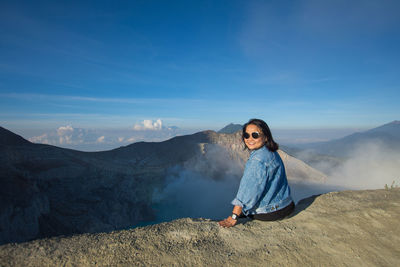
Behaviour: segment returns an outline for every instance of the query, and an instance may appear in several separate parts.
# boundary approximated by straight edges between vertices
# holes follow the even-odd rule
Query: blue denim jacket
[[[240,182],[240,186],[235,199],[230,203],[242,207],[242,211],[245,215],[254,214],[267,213],[279,210],[284,208],[290,204],[292,200],[283,162],[278,153],[269,151],[264,145],[263,147],[252,151],[246,164],[243,176]]]

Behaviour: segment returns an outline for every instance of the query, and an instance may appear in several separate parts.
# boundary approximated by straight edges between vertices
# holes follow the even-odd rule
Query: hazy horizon
[[[180,128],[172,126],[165,126],[161,121],[148,121],[146,129],[143,122],[131,127],[119,128],[76,128],[70,125],[60,127],[53,129],[14,129],[1,126],[13,132],[34,143],[50,144],[55,146],[89,152],[94,151],[100,151],[112,149],[142,141],[149,142],[159,142],[167,140],[176,136],[187,135],[202,131],[209,130],[218,131],[224,127],[215,129],[209,128],[199,129]],[[346,136],[356,132],[362,132],[370,128],[309,128],[302,129],[296,128],[292,129],[284,128],[271,129],[271,130],[276,141],[282,145],[292,145],[316,142],[328,141]]]

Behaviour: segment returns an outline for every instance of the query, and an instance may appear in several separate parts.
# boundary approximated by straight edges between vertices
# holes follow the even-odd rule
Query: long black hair
[[[251,124],[254,125],[255,125],[261,129],[263,134],[267,139],[266,143],[265,141],[265,146],[267,147],[269,151],[273,152],[278,150],[279,146],[273,139],[272,134],[269,127],[268,127],[267,123],[262,120],[258,119],[250,119],[247,123],[243,125],[242,132],[242,140],[244,143],[244,134],[246,131],[247,126]]]

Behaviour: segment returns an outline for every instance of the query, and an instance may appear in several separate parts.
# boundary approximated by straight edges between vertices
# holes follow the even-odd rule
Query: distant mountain
[[[34,144],[3,128],[0,129],[0,243],[19,242],[50,236],[111,231],[118,229],[130,228],[141,223],[155,220],[158,212],[153,206],[154,197],[167,186],[171,179],[178,179],[181,172],[196,177],[207,177],[207,180],[216,181],[228,178],[231,184],[240,179],[248,153],[243,147],[239,132],[232,134],[221,134],[211,131],[204,131],[189,135],[175,137],[163,142],[140,142],[108,151],[98,152],[84,152],[41,144]],[[302,162],[280,151],[290,180],[301,180],[324,181],[327,177]],[[205,197],[210,198],[210,191]]]
[[[230,123],[230,124],[226,126],[217,132],[220,133],[232,134],[240,130],[242,130],[242,125],[238,124],[236,124]]]
[[[400,150],[400,121],[393,121],[393,122],[362,132],[352,134],[339,139],[337,139],[325,142],[313,143],[298,145],[296,146],[303,149],[308,149],[317,153],[338,157],[345,157],[349,155],[358,147],[370,143],[378,144],[386,148],[394,150]]]
[[[394,137],[400,138],[400,121],[396,121],[398,120],[392,122],[370,130],[366,131],[366,133],[370,134],[377,133],[381,133],[393,136]]]

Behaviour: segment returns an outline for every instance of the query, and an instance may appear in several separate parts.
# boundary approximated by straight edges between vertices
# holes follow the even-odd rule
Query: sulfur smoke
[[[387,146],[378,140],[361,144],[359,144],[350,154],[350,155],[344,163],[334,168],[325,170],[330,173],[328,182],[333,185],[339,185],[349,189],[381,189],[388,185],[396,186],[400,181],[400,152]]]
[[[158,222],[185,217],[199,218],[200,217],[218,220],[230,215],[232,208],[231,201],[235,197],[243,170],[243,166],[239,166],[237,162],[230,159],[226,151],[216,149],[205,158],[199,158],[185,166],[181,166],[171,169],[166,179],[166,184],[164,188],[155,192],[153,198],[155,210]],[[342,159],[340,164],[332,164],[328,162],[320,161],[317,167],[329,176],[325,183],[303,181],[289,179],[292,195],[296,203],[300,200],[307,197],[334,191],[365,189],[382,189],[386,186],[398,186],[400,181],[400,152],[384,146],[380,141],[359,144],[346,158]]]

